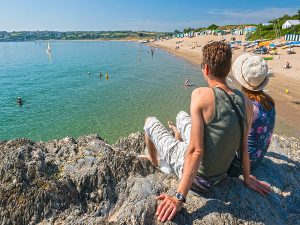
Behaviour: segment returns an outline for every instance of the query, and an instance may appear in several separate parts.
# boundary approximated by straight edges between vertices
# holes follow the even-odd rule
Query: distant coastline
[[[8,42],[31,41],[41,41],[64,40],[146,40],[155,39],[155,38],[172,36],[172,33],[165,32],[131,31],[74,31],[70,32],[50,31],[11,31],[13,32],[0,31],[0,42]]]

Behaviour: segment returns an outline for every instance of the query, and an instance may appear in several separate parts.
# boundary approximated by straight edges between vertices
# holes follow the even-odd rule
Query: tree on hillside
[[[204,27],[200,27],[198,28],[197,28],[193,31],[195,32],[199,32],[205,30],[207,29]]]
[[[300,10],[297,11],[298,19],[299,21],[300,19]]]
[[[188,33],[194,30],[195,29],[193,29],[189,27],[187,29],[186,27],[183,31],[183,33]]]
[[[175,29],[174,34],[177,34],[182,33],[178,30],[176,30]]]
[[[283,15],[283,16],[276,19],[271,20],[268,22],[272,23],[276,23],[274,22],[278,21],[283,24],[286,20],[290,20],[292,17],[287,14]]]
[[[214,24],[212,24],[206,28],[209,30],[216,30],[218,27],[218,25]]]

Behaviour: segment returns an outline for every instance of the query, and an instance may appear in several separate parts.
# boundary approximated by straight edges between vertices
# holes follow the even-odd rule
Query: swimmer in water
[[[102,79],[103,74],[100,72],[99,74],[99,78]]]
[[[18,102],[16,103],[20,106],[22,106],[23,103],[21,97],[18,97],[16,102]]]
[[[152,59],[154,54],[154,49],[152,47],[151,49],[151,53]]]
[[[88,72],[88,75],[90,75],[90,72]]]
[[[106,74],[106,80],[110,79],[109,78],[108,71]]]
[[[187,78],[187,79],[184,83],[184,85],[189,86],[191,86],[190,79],[191,78]]]

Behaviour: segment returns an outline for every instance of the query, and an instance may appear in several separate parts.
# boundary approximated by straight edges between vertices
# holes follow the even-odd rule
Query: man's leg
[[[179,131],[179,132],[181,135],[182,140],[186,143],[189,143],[190,139],[191,125],[191,118],[189,114],[183,111],[180,111],[177,116],[176,119],[176,126]]]
[[[145,143],[148,150],[149,155],[148,159],[152,162],[153,166],[157,167],[158,165],[157,152],[157,148],[156,150],[155,146],[147,134],[146,132],[145,135]]]
[[[172,171],[175,174],[179,177],[181,176],[183,167],[184,157],[187,147],[187,143],[176,140],[157,118],[153,117],[147,118],[144,126],[145,136],[145,140],[150,156],[146,157],[153,162],[154,160],[154,166],[158,161],[159,166],[164,166],[164,164],[168,166]]]

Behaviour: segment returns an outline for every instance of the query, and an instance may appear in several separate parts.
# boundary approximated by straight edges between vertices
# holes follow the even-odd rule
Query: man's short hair
[[[213,42],[209,44],[208,44],[203,47],[203,60],[202,65],[206,64],[209,68],[210,72],[210,75],[221,78],[223,78],[227,76],[231,68],[232,51],[229,45],[223,42]]]

